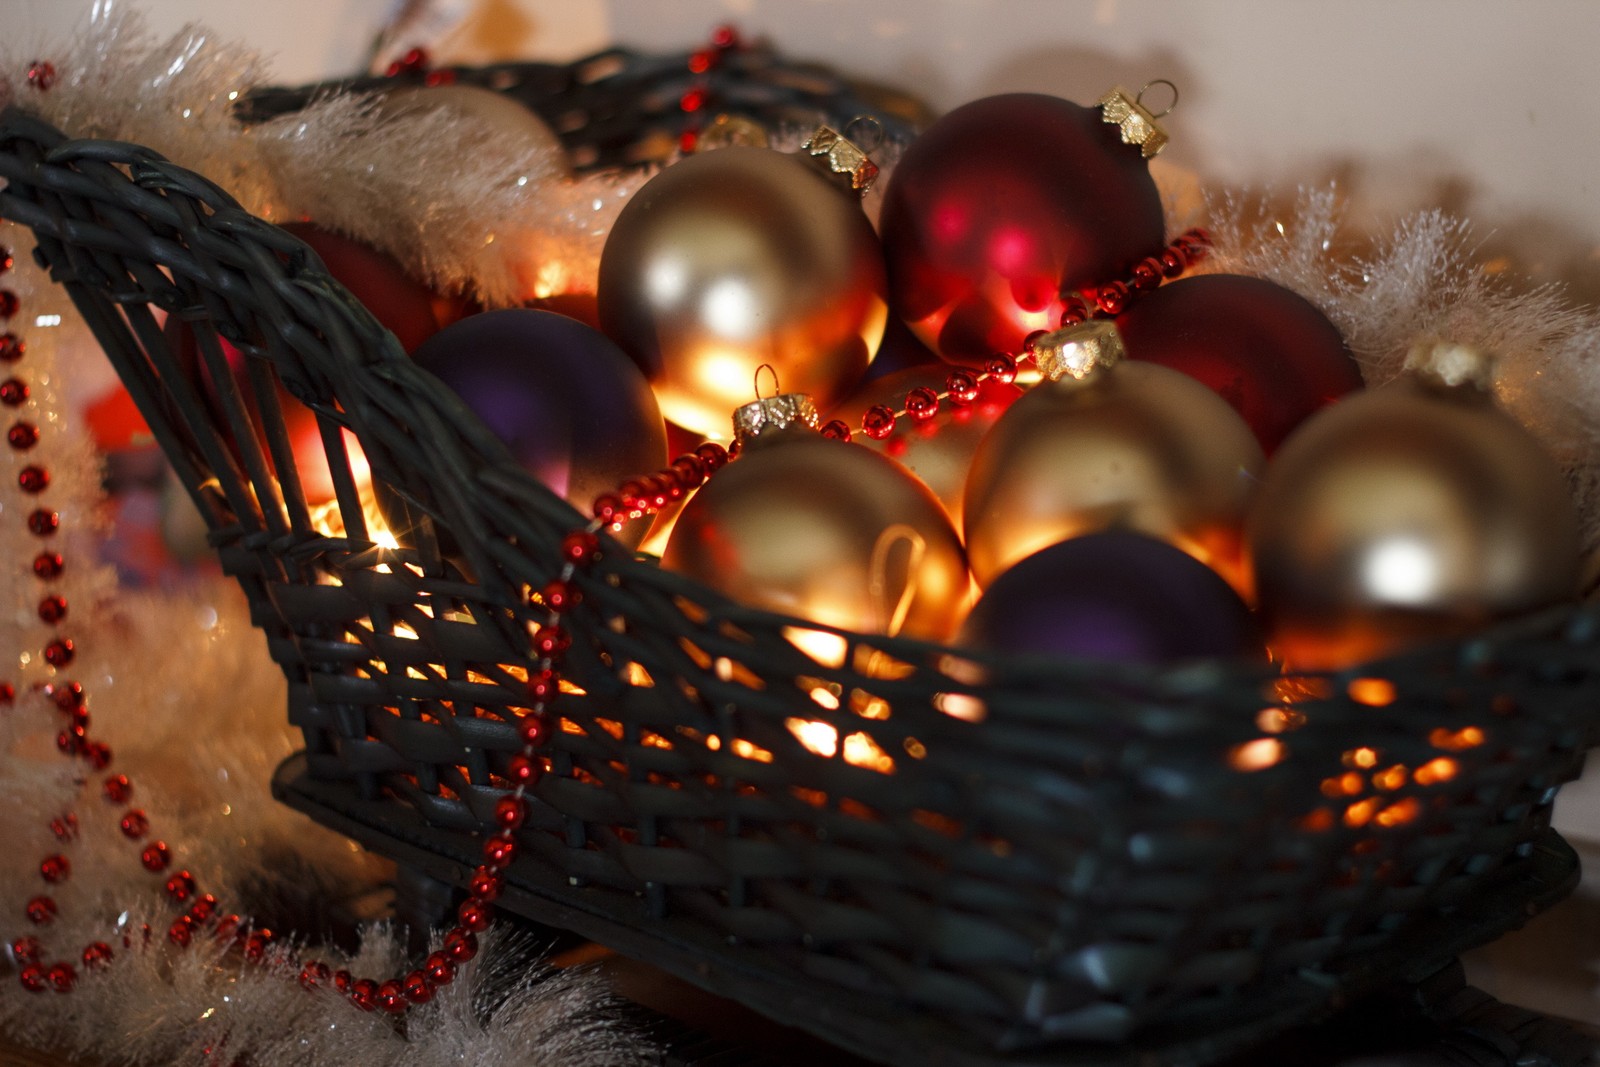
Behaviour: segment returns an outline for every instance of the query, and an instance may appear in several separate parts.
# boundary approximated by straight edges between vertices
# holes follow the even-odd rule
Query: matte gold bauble
[[[1493,403],[1487,388],[1487,366],[1473,350],[1447,345],[1421,348],[1412,355],[1413,372],[1383,388],[1347,398],[1317,415],[1289,438],[1272,463],[1253,510],[1248,532],[1260,604],[1275,651],[1290,667],[1309,670],[1338,668],[1422,641],[1460,635],[1495,619],[1551,604],[1574,595],[1578,580],[1580,536],[1575,508],[1560,470],[1531,435]],[[1441,374],[1452,363],[1466,373]]]
[[[979,385],[977,396],[967,403],[943,402],[937,416],[923,423],[904,415],[896,420],[893,431],[881,440],[859,432],[851,440],[897,460],[927,485],[945,507],[957,529],[961,529],[963,497],[967,475],[977,446],[992,425],[1023,392],[1018,386],[989,377]],[[870,408],[881,404],[900,411],[910,391],[921,388],[945,392],[951,367],[941,364],[911,367],[868,382],[829,415],[858,430],[864,413]]]
[[[1171,543],[1213,567],[1239,589],[1247,586],[1240,539],[1244,516],[1265,459],[1253,433],[1228,404],[1195,379],[1158,365],[1124,360],[1116,328],[1108,322],[1092,322],[1048,335],[1034,350],[1047,379],[1034,386],[999,419],[976,451],[964,496],[966,546],[975,579],[982,587],[1012,564],[1049,545],[1080,535],[1113,528],[1133,530]]]
[[[886,316],[884,272],[877,239],[857,200],[839,191],[819,170],[800,160],[765,148],[731,147],[688,157],[662,171],[637,191],[617,219],[603,251],[598,278],[599,313],[603,329],[647,372],[667,419],[705,436],[727,439],[730,412],[748,399],[757,368],[770,364],[785,391],[810,394],[823,410],[836,404],[860,378],[882,335]]]
[[[966,606],[970,585],[960,542],[944,510],[928,489],[892,460],[855,444],[823,437],[808,425],[792,423],[768,428],[744,441],[741,457],[717,472],[683,508],[662,558],[662,566],[691,577],[735,599],[760,608],[850,630],[944,640],[952,635]]]
[[[460,84],[435,86],[409,86],[392,89],[383,94],[378,105],[384,115],[399,118],[443,111],[468,118],[495,134],[492,149],[508,158],[518,158],[536,165],[537,172],[519,176],[538,181],[567,177],[571,172],[570,159],[558,136],[533,110],[502,94],[486,88]]]

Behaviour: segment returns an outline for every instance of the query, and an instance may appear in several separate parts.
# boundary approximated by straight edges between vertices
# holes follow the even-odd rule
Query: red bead
[[[10,249],[0,245],[0,273],[8,272],[14,265],[14,256]]]
[[[444,952],[451,961],[457,964],[465,963],[476,956],[478,949],[477,937],[472,931],[463,927],[454,927],[446,935],[444,941]]]
[[[694,453],[704,464],[708,476],[725,465],[729,458],[726,448],[715,442],[705,442],[694,448]]]
[[[486,841],[482,849],[485,865],[494,868],[502,868],[508,865],[515,856],[516,848],[514,840],[505,836],[496,836]]]
[[[104,783],[103,791],[107,801],[118,804],[124,804],[131,798],[132,792],[131,783],[126,775],[115,775],[107,778]]]
[[[508,762],[507,773],[508,778],[515,784],[530,785],[537,781],[543,771],[538,761],[531,757],[520,754],[515,756]]]
[[[169,928],[168,939],[177,946],[187,948],[192,942],[195,924],[191,918],[186,915],[175,920]]]
[[[597,497],[593,504],[593,517],[608,524],[613,524],[627,518],[628,510],[621,497],[613,493],[606,493]]]
[[[27,402],[31,394],[28,385],[15,377],[0,383],[0,402],[9,407],[17,407]]]
[[[45,509],[37,509],[30,514],[27,521],[30,532],[37,536],[48,536],[56,532],[59,527],[59,516],[56,512]]]
[[[841,419],[833,419],[824,424],[821,428],[820,432],[825,438],[849,442],[853,436],[850,426]]]
[[[49,693],[53,701],[59,710],[69,713],[82,707],[84,700],[84,694],[82,685],[74,680],[52,684],[49,688]]]
[[[57,839],[65,842],[76,839],[79,831],[79,822],[75,814],[69,812],[51,821],[50,828]]]
[[[190,899],[196,891],[197,884],[192,874],[187,870],[180,870],[169,878],[165,885],[165,890],[168,896],[177,903],[182,903]]]
[[[162,871],[169,866],[171,859],[171,851],[164,841],[155,841],[141,852],[141,862],[146,869],[154,873]]]
[[[52,625],[57,624],[65,618],[67,613],[67,602],[64,596],[53,594],[42,599],[38,606],[38,614],[41,620]]]
[[[299,981],[303,988],[310,990],[327,984],[332,974],[330,967],[321,961],[314,961],[305,965],[300,972]]]
[[[113,951],[110,945],[104,942],[97,941],[92,943],[84,948],[81,954],[82,964],[91,969],[96,969],[107,965],[113,959]]]
[[[402,983],[404,996],[407,1001],[418,1004],[424,1003],[431,999],[433,990],[426,975],[420,970],[416,970],[407,974]]]
[[[4,289],[0,289],[0,319],[9,319],[16,315],[20,307],[20,300],[14,291]]]
[[[946,378],[946,390],[950,397],[955,403],[963,405],[971,403],[976,399],[979,393],[979,383],[975,375],[966,370],[952,370]]]
[[[1134,289],[1141,291],[1147,291],[1159,287],[1163,276],[1163,265],[1158,257],[1148,257],[1134,266],[1132,273],[1132,281]]]
[[[58,907],[52,898],[41,895],[30,899],[25,906],[25,911],[29,921],[39,926],[47,925],[55,919],[58,913]]]
[[[0,334],[0,362],[11,363],[20,360],[26,352],[26,342],[14,333],[7,331]],[[0,400],[4,400],[4,385],[9,383],[0,384]],[[17,382],[23,389],[25,398],[26,387],[23,383]],[[4,402],[16,406],[10,400]]]
[[[697,112],[704,107],[709,95],[706,89],[696,86],[689,89],[680,96],[679,105],[682,111],[689,113]]]
[[[648,491],[642,479],[634,478],[623,482],[618,488],[618,492],[625,506],[632,510],[639,510],[645,502]]]
[[[56,740],[57,747],[65,755],[71,756],[77,754],[83,746],[84,740],[84,730],[80,727],[75,727],[58,733]]]
[[[77,979],[76,969],[71,964],[64,962],[58,962],[50,968],[48,973],[51,984],[56,992],[64,994],[72,991]]]
[[[52,884],[63,882],[70,876],[71,870],[70,862],[65,855],[55,854],[44,859],[40,865],[40,874],[45,881]]]
[[[886,405],[878,404],[867,408],[862,417],[862,428],[867,435],[875,440],[885,439],[893,432],[895,424],[895,412]]]
[[[740,43],[740,37],[736,29],[730,25],[721,25],[714,30],[711,39],[714,46],[719,49],[725,50],[738,47]]]
[[[109,767],[113,757],[112,750],[105,744],[101,742],[90,742],[84,748],[84,755],[90,764],[91,768],[97,771],[103,771]]]
[[[671,465],[677,473],[680,482],[685,488],[692,489],[703,483],[706,475],[705,463],[697,456],[692,454],[685,454],[674,460]]]
[[[692,54],[688,61],[688,68],[691,73],[700,74],[710,70],[715,60],[716,53],[710,50],[700,50]]]
[[[558,675],[552,668],[545,668],[534,672],[530,677],[527,688],[530,700],[537,704],[542,704],[554,698],[559,690]]]
[[[6,682],[0,682],[0,706],[8,706],[14,703],[15,695],[15,690],[13,684]]]
[[[37,963],[43,951],[42,945],[37,938],[30,936],[22,936],[12,942],[10,947],[13,956],[18,962],[27,963]]]
[[[145,812],[141,809],[133,809],[123,816],[120,822],[120,830],[126,836],[132,839],[142,838],[149,830],[149,820]]]
[[[64,559],[59,553],[45,552],[35,557],[32,564],[33,572],[38,579],[47,581],[56,579],[62,574],[64,567]]]
[[[468,889],[472,898],[481,902],[490,903],[499,897],[502,886],[502,880],[498,873],[486,867],[479,867],[469,881]]]
[[[475,899],[468,899],[459,906],[457,916],[461,925],[469,931],[474,933],[486,931],[491,924],[492,913],[489,906]]]
[[[238,914],[227,914],[218,921],[213,936],[218,943],[233,939],[239,931],[242,920]]]
[[[43,992],[48,984],[48,976],[44,968],[34,963],[30,963],[22,968],[19,974],[19,978],[24,988],[30,992]]]
[[[563,613],[582,601],[582,596],[580,591],[565,581],[557,579],[547,584],[541,591],[540,597],[543,602],[552,612]]]
[[[688,128],[680,133],[678,141],[679,152],[685,155],[694,153],[697,147],[699,139],[698,129]]]
[[[379,986],[376,996],[378,1006],[387,1012],[397,1014],[405,1011],[408,1005],[401,983],[395,980],[388,980]]]
[[[37,445],[40,437],[39,430],[33,424],[25,422],[19,422],[8,429],[7,436],[8,444],[14,449],[20,451],[26,451]]]
[[[1010,384],[1015,381],[1017,370],[1016,361],[1006,354],[997,354],[990,357],[985,364],[984,373],[990,378],[1006,384]]]
[[[454,980],[456,972],[455,964],[451,960],[444,952],[434,952],[427,957],[424,966],[424,970],[430,982],[436,987],[447,985]]]
[[[561,547],[561,555],[564,560],[578,566],[582,566],[598,559],[600,555],[599,537],[593,532],[586,530],[570,531],[564,538]]]
[[[1161,253],[1159,257],[1164,277],[1170,279],[1181,276],[1187,267],[1184,258],[1176,249],[1168,248]]]
[[[188,913],[197,923],[204,923],[210,920],[218,904],[217,896],[208,893],[199,897],[191,907]]]
[[[446,86],[455,84],[458,76],[454,70],[446,69],[428,71],[424,78],[424,84],[429,87]]]
[[[539,630],[534,639],[533,644],[536,651],[543,657],[555,657],[561,655],[570,647],[571,639],[564,629],[558,626],[548,625]]]
[[[352,984],[348,995],[353,1004],[363,1011],[372,1011],[377,1007],[378,984],[370,979],[359,979]]]
[[[921,423],[926,422],[936,417],[939,409],[938,394],[932,389],[924,386],[912,389],[906,396],[905,407],[907,414],[915,421]]]
[[[523,717],[518,723],[518,729],[519,737],[525,745],[534,748],[541,748],[548,739],[550,730],[548,720],[543,714],[534,714]]]
[[[1090,316],[1088,309],[1080,303],[1067,305],[1058,319],[1058,325],[1062,328],[1078,325],[1088,320]]]
[[[148,946],[151,940],[152,932],[148,923],[141,923],[140,927],[141,941],[143,946]],[[122,937],[122,942],[125,948],[132,948],[134,941],[131,933],[125,933]]]
[[[251,962],[259,962],[264,956],[267,949],[274,937],[272,931],[265,929],[261,929],[250,934],[245,941],[244,950],[244,957]]]
[[[1116,281],[1102,286],[1095,293],[1096,304],[1101,311],[1108,315],[1118,315],[1126,308],[1129,292],[1128,287],[1124,282]]]
[[[333,972],[333,983],[336,990],[342,993],[348,992],[351,986],[353,975],[347,970],[340,969]]]
[[[43,654],[46,662],[53,667],[61,668],[71,663],[75,655],[75,645],[69,638],[59,638],[46,645]]]
[[[17,479],[18,486],[26,493],[35,494],[42,492],[50,485],[50,475],[45,468],[35,465],[30,465],[23,468]]]
[[[35,60],[29,65],[26,76],[30,88],[39,91],[47,91],[55,84],[57,77],[57,71],[53,64],[47,61]]]
[[[526,804],[521,798],[514,796],[503,796],[496,803],[494,814],[494,822],[503,830],[513,830],[523,825],[526,815]]]

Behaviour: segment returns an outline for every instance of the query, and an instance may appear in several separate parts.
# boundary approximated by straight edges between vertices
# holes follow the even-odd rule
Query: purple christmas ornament
[[[414,361],[440,378],[508,446],[517,460],[545,485],[586,514],[596,496],[614,490],[621,481],[656,471],[666,464],[666,430],[652,390],[636,365],[607,337],[575,319],[543,310],[511,309],[480,313],[448,326],[422,344],[414,353]],[[648,524],[640,523],[635,533],[641,538]]]
[[[991,583],[966,620],[957,643],[974,648],[1028,654],[1154,664],[1199,657],[1264,657],[1263,641],[1248,607],[1216,572],[1178,548],[1144,535],[1125,531],[1106,531],[1078,537],[1046,547],[1007,569]]]

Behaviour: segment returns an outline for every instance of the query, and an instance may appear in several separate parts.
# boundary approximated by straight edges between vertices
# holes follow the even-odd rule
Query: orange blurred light
[[[1392,683],[1385,679],[1365,677],[1355,679],[1350,682],[1347,691],[1352,700],[1369,706],[1382,707],[1393,703],[1397,694]]]
[[[1377,812],[1381,802],[1378,798],[1372,797],[1349,806],[1345,811],[1344,820],[1347,826],[1354,828],[1366,825]]]
[[[1414,776],[1415,780],[1419,785],[1428,786],[1448,781],[1454,778],[1459,767],[1454,760],[1446,757],[1438,757],[1424,764],[1418,768]]]
[[[1414,821],[1420,813],[1420,804],[1416,798],[1408,797],[1392,805],[1377,813],[1375,820],[1381,827],[1392,827],[1401,825]]]
[[[1455,732],[1442,727],[1434,729],[1429,735],[1429,741],[1434,747],[1447,751],[1461,751],[1482,745],[1486,739],[1484,732],[1476,726],[1469,726]]]
[[[1378,788],[1385,791],[1393,791],[1403,787],[1409,776],[1408,768],[1403,765],[1397,764],[1372,776],[1373,784]]]
[[[1234,747],[1229,754],[1229,762],[1233,769],[1247,773],[1267,769],[1279,763],[1286,753],[1283,743],[1274,738],[1260,738]]]
[[[1342,760],[1345,766],[1367,769],[1374,767],[1378,760],[1378,753],[1373,749],[1366,746],[1348,751],[1343,754]]]

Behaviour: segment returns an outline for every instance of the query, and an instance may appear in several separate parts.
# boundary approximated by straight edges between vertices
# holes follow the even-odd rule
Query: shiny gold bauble
[[[942,364],[910,367],[868,382],[827,416],[845,422],[854,432],[853,441],[896,460],[927,485],[945,507],[957,529],[961,529],[964,490],[968,472],[978,444],[998,418],[1024,392],[1016,385],[989,378],[980,385],[978,396],[969,403],[941,402],[938,415],[923,423],[904,415],[897,419],[892,433],[878,440],[860,431],[863,414],[870,408],[879,404],[902,411],[908,392],[921,387],[944,392],[952,367]]]
[[[1253,509],[1248,532],[1260,606],[1277,655],[1291,668],[1336,669],[1425,640],[1461,635],[1495,619],[1551,604],[1574,595],[1579,573],[1579,526],[1571,496],[1557,466],[1528,432],[1471,385],[1449,386],[1408,376],[1378,390],[1346,398],[1303,425],[1275,456]]]
[[[1228,404],[1195,379],[1156,364],[1121,361],[1076,378],[1069,375],[1036,384],[999,419],[976,451],[964,496],[965,541],[975,580],[982,586],[1016,562],[1049,545],[1075,536],[1113,528],[1132,530],[1170,542],[1213,567],[1241,591],[1246,584],[1240,528],[1265,459],[1253,433]]]
[[[827,438],[808,428],[794,426],[765,433],[745,445],[742,455],[712,476],[680,513],[661,564],[749,605],[848,630],[942,640],[950,638],[966,607],[970,586],[961,544],[945,512],[928,489],[891,460],[858,445]]]
[[[567,152],[555,132],[531,109],[502,94],[486,88],[458,85],[400,87],[384,92],[377,105],[383,115],[397,119],[441,111],[465,117],[493,134],[492,150],[507,158],[519,158],[534,165],[534,173],[513,176],[542,181],[570,176],[571,164]]]
[[[820,409],[830,408],[858,382],[882,336],[886,315],[884,271],[878,241],[857,200],[842,193],[809,163],[765,148],[729,147],[686,158],[666,168],[638,190],[617,218],[603,251],[598,278],[599,315],[603,329],[640,364],[655,387],[664,417],[701,435],[727,439],[730,413],[752,396],[754,375],[763,364],[771,366],[784,392],[811,393]]]

